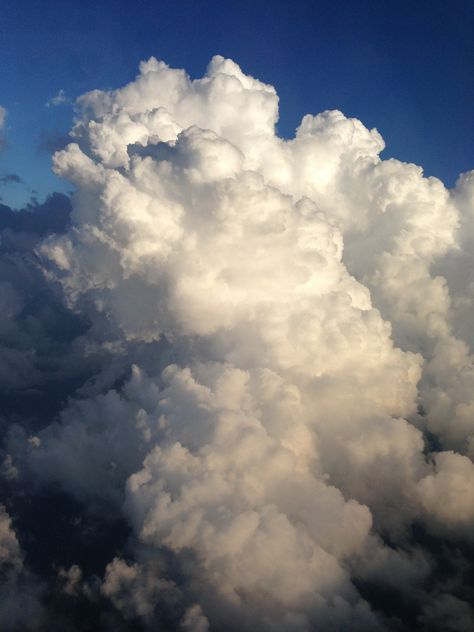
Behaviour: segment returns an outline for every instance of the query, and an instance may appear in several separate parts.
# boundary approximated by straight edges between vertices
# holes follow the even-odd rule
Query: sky
[[[470,0],[402,2],[363,0],[308,1],[288,2],[184,0],[170,1],[138,0],[132,4],[126,1],[78,2],[25,0],[3,5],[0,26],[0,104],[8,110],[0,168],[4,180],[0,194],[5,203],[19,207],[35,197],[41,200],[52,191],[66,192],[71,188],[51,173],[51,150],[60,146],[71,127],[74,99],[88,90],[120,87],[135,77],[139,61],[154,56],[176,67],[185,67],[192,77],[201,76],[214,53],[237,60],[245,72],[275,86],[280,97],[279,134],[291,138],[303,114],[337,108],[379,130],[387,144],[383,156],[423,165],[426,174],[439,177],[449,186],[453,186],[459,174],[469,169],[474,162],[472,123],[474,115],[474,38],[474,5]],[[62,90],[66,100],[54,106],[51,102]]]

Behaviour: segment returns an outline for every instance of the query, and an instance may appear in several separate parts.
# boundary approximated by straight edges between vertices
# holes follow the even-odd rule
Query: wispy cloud
[[[11,173],[6,174],[0,175],[0,184],[4,185],[11,184],[22,184],[23,180],[19,175]]]
[[[68,103],[70,102],[70,100],[66,95],[65,91],[61,88],[58,93],[53,97],[46,102],[46,107],[53,107]]]
[[[0,150],[4,148],[6,142],[4,134],[5,123],[7,115],[7,109],[0,105]]]

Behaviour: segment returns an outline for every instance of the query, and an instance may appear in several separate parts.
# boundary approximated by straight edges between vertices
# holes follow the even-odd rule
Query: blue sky
[[[0,104],[8,109],[4,145],[0,153],[0,177],[15,173],[24,181],[0,184],[0,196],[4,203],[20,207],[34,195],[41,199],[51,191],[68,191],[71,187],[51,175],[49,149],[71,128],[73,109],[69,103],[47,108],[44,104],[62,89],[70,100],[90,89],[119,87],[135,76],[139,61],[153,55],[174,66],[183,67],[194,77],[201,76],[211,56],[218,53],[233,58],[245,71],[275,86],[280,97],[280,134],[290,137],[303,114],[336,108],[380,130],[388,146],[383,154],[423,165],[426,174],[440,177],[451,187],[459,173],[474,167],[473,123],[474,119],[474,2],[466,0],[371,1],[367,0],[289,1],[143,0],[86,1],[23,0],[3,4],[0,16]]]

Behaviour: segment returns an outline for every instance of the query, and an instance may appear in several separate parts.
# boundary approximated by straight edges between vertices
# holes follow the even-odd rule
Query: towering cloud
[[[123,88],[112,92],[93,91],[81,97],[71,144],[54,155],[54,171],[75,185],[70,229],[48,236],[34,246],[46,285],[76,319],[67,344],[74,349],[69,397],[52,423],[29,425],[21,421],[6,435],[5,448],[18,490],[31,485],[33,496],[58,490],[98,522],[122,521],[131,531],[99,570],[79,558],[68,562],[66,595],[107,609],[110,626],[137,624],[149,629],[283,631],[436,629],[436,607],[449,629],[460,630],[473,614],[463,573],[442,577],[439,570],[452,544],[460,541],[465,552],[472,546],[474,470],[474,375],[469,318],[473,298],[470,277],[474,178],[466,173],[452,192],[414,165],[378,158],[384,144],[379,133],[337,111],[305,116],[291,141],[277,137],[278,99],[274,88],[244,74],[234,61],[213,57],[204,78],[195,80],[153,58],[142,64],[137,79]],[[23,298],[6,293],[12,315],[20,312]]]

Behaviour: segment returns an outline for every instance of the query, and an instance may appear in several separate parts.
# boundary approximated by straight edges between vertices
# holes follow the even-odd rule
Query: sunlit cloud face
[[[50,347],[71,375],[67,403],[62,402],[56,420],[30,432],[26,423],[6,437],[10,485],[38,490],[58,489],[102,521],[123,520],[131,531],[125,550],[117,548],[98,574],[88,573],[81,558],[58,574],[66,598],[106,609],[114,623],[134,622],[148,629],[283,631],[403,629],[404,620],[426,627],[439,615],[455,629],[472,616],[462,576],[455,576],[449,587],[438,579],[438,556],[455,541],[472,546],[474,470],[474,376],[468,320],[474,296],[467,272],[471,263],[473,177],[467,173],[451,192],[416,166],[378,157],[385,145],[379,133],[335,110],[304,117],[292,140],[277,137],[278,98],[274,88],[244,74],[237,64],[218,56],[211,60],[205,77],[195,80],[153,58],[141,64],[139,77],[120,90],[83,94],[70,145],[54,155],[54,171],[76,186],[70,224],[45,237],[30,230],[28,245],[52,295],[52,311],[61,299],[72,324],[60,345]],[[5,276],[4,305],[22,335],[23,292]],[[410,613],[393,613],[373,587],[404,602]],[[29,377],[39,370],[17,344],[15,361]],[[6,513],[5,540],[11,551],[19,546]]]

